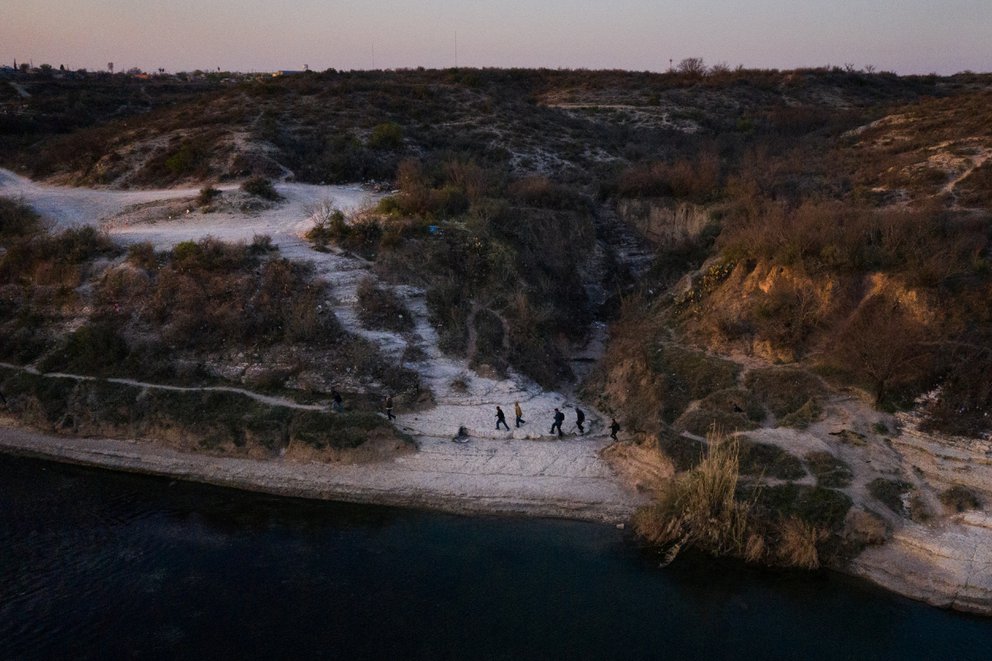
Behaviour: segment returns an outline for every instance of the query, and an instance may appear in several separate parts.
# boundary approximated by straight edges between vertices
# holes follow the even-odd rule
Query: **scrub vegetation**
[[[33,212],[16,202],[0,198],[0,335],[0,360],[36,368],[42,373],[62,373],[100,378],[126,378],[186,386],[236,385],[278,393],[298,393],[302,381],[311,399],[325,397],[335,385],[349,401],[348,419],[326,415],[318,425],[312,419],[319,414],[263,405],[236,394],[220,392],[185,393],[149,390],[106,382],[44,377],[20,371],[6,371],[0,390],[7,410],[45,429],[107,434],[114,437],[195,438],[200,446],[264,447],[270,450],[297,439],[328,448],[353,447],[361,434],[388,437],[392,428],[370,413],[383,386],[412,399],[419,394],[417,375],[385,361],[372,344],[344,331],[327,305],[325,285],[315,280],[309,267],[281,258],[267,237],[257,237],[251,244],[228,244],[210,238],[179,243],[171,251],[157,252],[148,244],[135,244],[125,251],[91,226],[52,234],[43,230]],[[322,426],[327,433],[297,432]]]
[[[709,68],[691,57],[670,73],[466,69],[314,73],[222,83],[150,84],[148,94],[117,80],[27,82],[31,97],[0,96],[0,162],[26,175],[68,183],[120,187],[196,183],[201,207],[215,204],[214,183],[236,179],[257,203],[276,204],[272,180],[285,177],[308,183],[367,182],[386,194],[376,203],[346,215],[329,202],[311,210],[310,245],[368,259],[376,277],[358,286],[358,316],[365,329],[409,333],[413,319],[397,284],[419,287],[441,348],[487,376],[516,370],[544,387],[573,386],[677,473],[636,520],[640,534],[674,554],[686,546],[778,565],[816,567],[851,552],[841,535],[854,496],[872,501],[891,518],[925,516],[921,496],[903,474],[866,479],[844,448],[789,444],[802,434],[825,433],[841,397],[862,399],[880,421],[845,431],[852,445],[881,444],[899,432],[892,413],[913,409],[925,430],[973,438],[992,432],[992,95],[989,75],[909,76],[835,68],[786,71]],[[10,200],[0,202],[0,359],[98,376],[137,375],[172,383],[204,384],[232,379],[277,391],[324,396],[336,382],[359,412],[384,390],[412,400],[419,396],[416,375],[384,361],[372,345],[343,331],[325,304],[328,294],[306,267],[283,260],[265,240],[234,246],[211,240],[183,243],[162,254],[142,245],[125,252],[92,229],[46,235],[28,210]],[[94,383],[57,382],[57,397],[8,376],[38,420],[54,425],[58,397],[88,397]],[[594,321],[609,324],[604,355],[583,383],[575,384],[572,356],[589,340]],[[305,438],[322,420],[286,412],[261,438]],[[961,489],[940,497],[949,511],[978,507],[982,499]],[[233,421],[225,432],[232,445],[251,434]],[[359,416],[348,427],[374,433]]]

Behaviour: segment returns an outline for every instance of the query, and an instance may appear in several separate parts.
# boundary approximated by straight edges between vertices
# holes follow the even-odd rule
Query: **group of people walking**
[[[556,433],[559,438],[564,436],[562,425],[565,419],[565,415],[557,406],[554,410],[552,425],[549,433],[553,435]],[[500,406],[496,405],[496,430],[499,431],[502,424],[506,431],[511,431],[506,421],[505,414]],[[585,430],[584,426],[586,417],[584,411],[576,406],[575,411],[576,418],[575,423],[577,429],[580,434],[584,434]],[[516,417],[515,426],[518,428],[526,422],[522,418],[523,413],[519,402],[514,402],[514,412]],[[614,418],[611,423],[610,427],[612,439],[617,440],[616,434],[620,430],[620,426]]]
[[[564,435],[562,425],[565,420],[565,415],[557,406],[554,411],[550,434],[556,434],[561,439]],[[575,406],[575,424],[579,434],[584,434],[586,416],[583,410]],[[501,406],[496,405],[496,430],[499,431],[501,426],[507,431],[511,431]],[[518,428],[527,423],[523,418],[523,412],[519,401],[514,401],[515,427]],[[392,421],[396,417],[393,412],[394,407],[392,395],[387,394],[384,400],[384,407],[388,420]],[[340,395],[335,388],[332,392],[332,407],[335,412],[343,412],[343,403]],[[610,427],[611,439],[618,440],[617,434],[621,428],[616,419],[612,417]]]

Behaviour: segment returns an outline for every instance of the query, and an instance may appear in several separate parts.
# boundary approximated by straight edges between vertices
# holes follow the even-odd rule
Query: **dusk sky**
[[[610,68],[659,71],[686,57],[702,57],[706,62],[758,68],[787,68],[850,64],[903,73],[952,73],[964,70],[992,72],[992,0],[630,0],[597,1],[587,0],[375,0],[360,2],[305,0],[0,0],[0,61],[9,65],[15,60],[101,70],[112,60],[117,71],[132,67],[173,71],[200,69],[267,71],[278,69],[346,69],[455,66]]]

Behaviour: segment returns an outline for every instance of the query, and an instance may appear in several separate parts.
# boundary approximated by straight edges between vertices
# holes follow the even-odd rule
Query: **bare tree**
[[[691,57],[682,59],[676,67],[676,71],[681,74],[693,77],[701,77],[705,75],[707,71],[703,58],[699,57]]]
[[[911,381],[922,376],[930,363],[931,351],[926,339],[926,326],[912,315],[902,304],[879,294],[863,302],[842,331],[834,351],[842,367],[865,378],[872,387],[876,407],[884,404],[893,386]]]

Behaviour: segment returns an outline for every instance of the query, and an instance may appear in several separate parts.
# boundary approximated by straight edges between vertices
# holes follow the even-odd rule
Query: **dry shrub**
[[[739,475],[739,446],[737,441],[714,432],[709,439],[709,448],[703,460],[693,470],[677,475],[661,490],[658,500],[652,505],[639,511],[635,519],[635,525],[639,533],[651,542],[659,545],[696,546],[712,553],[745,556],[750,548],[752,556],[757,545],[751,538],[749,519],[752,502],[741,502],[736,497]]]
[[[507,189],[508,196],[518,204],[554,209],[583,209],[586,205],[586,201],[579,193],[564,185],[556,183],[543,176],[532,176],[521,179],[510,184]]]
[[[776,527],[778,542],[774,550],[778,561],[785,566],[796,567],[810,570],[819,568],[820,564],[818,545],[827,538],[827,533],[822,529],[797,517],[791,516],[779,521]]]
[[[442,165],[446,179],[454,186],[463,191],[469,202],[474,205],[480,201],[490,188],[490,175],[481,167],[471,159],[451,158]]]
[[[938,391],[936,399],[926,406],[926,417],[923,427],[928,430],[934,429],[953,434],[978,436],[992,427],[992,382],[989,376],[992,372],[992,342],[982,346],[964,347],[953,355],[945,358],[950,365]]]
[[[40,220],[37,214],[28,206],[17,200],[4,197],[0,197],[0,243],[6,244],[11,240],[36,235],[41,229]]]
[[[898,300],[880,294],[865,300],[840,330],[833,354],[836,365],[864,383],[873,393],[875,407],[888,405],[891,394],[901,389],[915,390],[914,386],[930,375],[934,349],[930,341],[931,333],[926,324],[920,320]]]
[[[334,343],[338,330],[333,315],[322,313],[323,286],[312,280],[312,268],[283,259],[259,258],[256,249],[240,244],[225,244],[209,238],[197,243],[184,241],[172,250],[171,259],[154,274],[153,283],[139,306],[139,297],[133,299],[141,320],[161,328],[165,340],[174,347],[217,348],[225,344],[269,344],[285,341],[291,342],[308,341],[320,344]]]
[[[364,327],[399,332],[407,332],[413,329],[413,317],[396,294],[389,290],[379,287],[372,278],[366,277],[359,284],[357,289],[358,307],[358,317]]]
[[[720,163],[718,154],[711,150],[705,150],[690,160],[679,160],[672,163],[658,162],[633,166],[620,174],[616,183],[616,193],[622,197],[651,197],[672,196],[677,198],[703,201],[710,197],[718,188],[720,176]]]
[[[938,494],[940,502],[952,512],[961,512],[969,510],[977,510],[982,508],[982,503],[978,496],[968,488],[959,485],[955,485]]]
[[[903,499],[905,495],[913,489],[912,485],[905,481],[890,479],[879,477],[868,483],[867,488],[870,494],[895,513],[904,516],[908,514],[906,506]]]
[[[8,248],[0,257],[0,283],[16,282],[58,286],[73,288],[80,284],[83,268],[87,262],[99,256],[110,257],[120,254],[120,248],[113,243],[107,235],[92,227],[72,228],[55,235],[39,234],[10,242]]]

